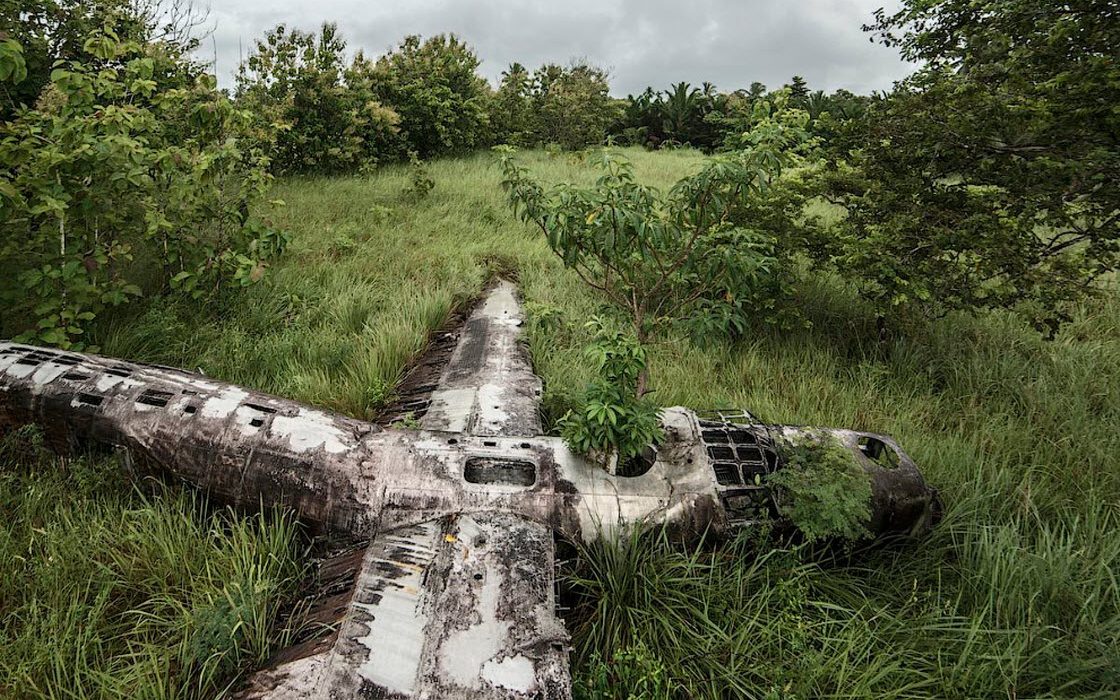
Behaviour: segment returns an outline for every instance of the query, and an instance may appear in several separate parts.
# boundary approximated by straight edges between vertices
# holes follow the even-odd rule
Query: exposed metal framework
[[[779,466],[774,442],[781,436],[805,432],[805,428],[766,425],[744,411],[701,417],[683,407],[664,410],[665,439],[645,474],[614,476],[570,452],[560,439],[542,436],[538,408],[541,385],[518,338],[523,317],[512,285],[501,281],[468,318],[429,398],[416,398],[420,430],[386,428],[180,370],[0,342],[0,427],[37,423],[55,447],[64,450],[98,444],[126,449],[136,466],[186,480],[222,500],[243,506],[288,505],[315,529],[366,538],[369,544],[345,556],[357,576],[330,600],[341,618],[335,636],[292,653],[251,679],[242,696],[256,698],[569,698],[568,636],[554,609],[554,535],[587,540],[634,526],[666,525],[681,536],[728,533],[774,513],[764,477]],[[937,497],[907,456],[889,436],[829,428],[873,479],[872,530],[877,533],[925,531],[936,517]]]

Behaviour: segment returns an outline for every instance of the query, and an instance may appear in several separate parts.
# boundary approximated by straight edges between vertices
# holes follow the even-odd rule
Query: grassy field
[[[570,571],[578,685],[586,694],[625,697],[1115,697],[1120,691],[1120,347],[1120,295],[1113,289],[1081,310],[1055,341],[1044,341],[1012,314],[949,317],[884,346],[871,319],[840,280],[822,276],[805,281],[802,295],[811,328],[781,333],[760,325],[740,341],[697,348],[684,339],[666,338],[653,349],[652,382],[660,403],[698,408],[744,406],[773,421],[869,428],[895,435],[945,497],[947,517],[931,537],[919,543],[828,557],[745,542],[720,551],[683,552],[626,542],[589,551],[586,564]],[[473,296],[493,273],[516,275],[530,308],[558,308],[563,323],[533,329],[530,342],[536,367],[546,382],[546,416],[558,416],[585,381],[582,322],[601,305],[507,209],[491,155],[433,163],[434,192],[419,203],[406,198],[407,168],[390,168],[365,178],[284,180],[269,215],[293,234],[292,249],[260,285],[211,303],[157,301],[138,316],[109,318],[96,337],[106,354],[201,369],[213,376],[368,418],[390,397],[405,365],[452,308]],[[0,530],[0,557],[21,557],[0,588],[0,693],[59,696],[205,696],[267,651],[266,622],[298,574],[299,538],[287,521],[216,512],[177,490],[145,496],[115,478],[111,464],[65,465],[18,455],[8,458],[0,488],[6,522]],[[700,162],[693,152],[631,153],[639,179],[664,187]],[[590,179],[594,174],[574,157],[526,154],[535,172],[549,180]],[[202,689],[191,683],[200,672],[215,680]]]

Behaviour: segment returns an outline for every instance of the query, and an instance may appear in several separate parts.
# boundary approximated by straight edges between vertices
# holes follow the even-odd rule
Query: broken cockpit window
[[[879,466],[885,469],[896,469],[899,465],[899,458],[897,452],[889,445],[882,440],[873,436],[864,435],[858,439],[858,445],[861,452]]]

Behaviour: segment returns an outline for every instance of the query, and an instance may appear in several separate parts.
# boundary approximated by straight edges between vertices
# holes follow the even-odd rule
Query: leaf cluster
[[[236,90],[237,103],[255,114],[258,137],[268,144],[273,171],[281,173],[331,173],[354,172],[365,166],[402,157],[406,150],[404,137],[400,132],[401,115],[380,100],[369,76],[372,66],[360,53],[348,67],[345,62],[346,44],[335,24],[325,23],[316,34],[278,25],[257,41],[253,50],[239,68]]]
[[[766,482],[774,491],[779,510],[810,542],[828,538],[855,540],[867,536],[872,494],[870,476],[856,461],[852,453],[832,437],[820,436],[796,441],[785,441],[779,444],[781,467],[767,478]]]
[[[196,297],[218,288],[228,278],[244,286],[260,279],[268,260],[284,249],[285,235],[248,216],[248,206],[268,188],[267,159],[240,137],[249,118],[217,91],[212,77],[203,75],[184,85],[173,53],[122,38],[109,27],[89,35],[82,48],[91,60],[59,62],[33,108],[23,107],[12,120],[0,123],[0,259],[14,274],[0,282],[0,295],[9,306],[4,331],[31,341],[81,349],[91,322],[107,308],[127,303],[148,291],[185,290]],[[9,80],[21,77],[12,70]]]
[[[597,376],[586,388],[578,406],[560,419],[561,433],[568,445],[577,453],[595,455],[609,462],[614,456],[621,462],[639,454],[647,447],[660,441],[662,437],[658,408],[651,402],[641,397],[638,392],[639,379],[645,371],[647,363],[647,350],[630,335],[609,327],[601,318],[594,318],[586,325],[595,335],[595,341],[586,349],[586,357],[595,366]]]
[[[908,1],[894,14],[880,12],[870,29],[924,67],[845,130],[828,185],[831,198],[849,211],[830,259],[854,279],[880,312],[914,310],[930,316],[958,309],[1015,308],[1025,311],[1038,327],[1054,332],[1078,301],[1120,265],[1120,112],[1120,67],[1114,58],[1120,39],[1120,17],[1114,3],[1099,1],[1041,4],[1024,0],[947,0],[939,3]]]
[[[711,159],[699,172],[680,181],[666,194],[636,181],[630,162],[605,149],[595,163],[602,173],[591,188],[562,184],[545,190],[507,150],[502,153],[503,185],[516,212],[543,232],[551,249],[590,286],[627,313],[634,335],[643,343],[664,324],[687,319],[704,309],[751,298],[769,275],[774,261],[773,241],[762,232],[735,223],[736,209],[751,197],[763,196],[780,172],[784,156],[768,143]]]
[[[577,150],[588,146],[602,144],[607,128],[615,117],[615,105],[610,96],[606,71],[586,62],[575,62],[570,65],[544,64],[530,76],[524,67],[515,63],[504,74],[495,96],[494,123],[494,138],[496,142],[525,146],[541,146],[554,145],[567,150]]]

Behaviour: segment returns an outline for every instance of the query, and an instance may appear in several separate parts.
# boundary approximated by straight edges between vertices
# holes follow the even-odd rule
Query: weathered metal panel
[[[527,353],[519,341],[524,317],[513,286],[510,282],[502,280],[495,285],[468,319],[462,330],[457,346],[443,372],[421,424],[424,429],[488,436],[497,435],[535,436],[542,433],[539,411],[541,380],[534,373]]]

